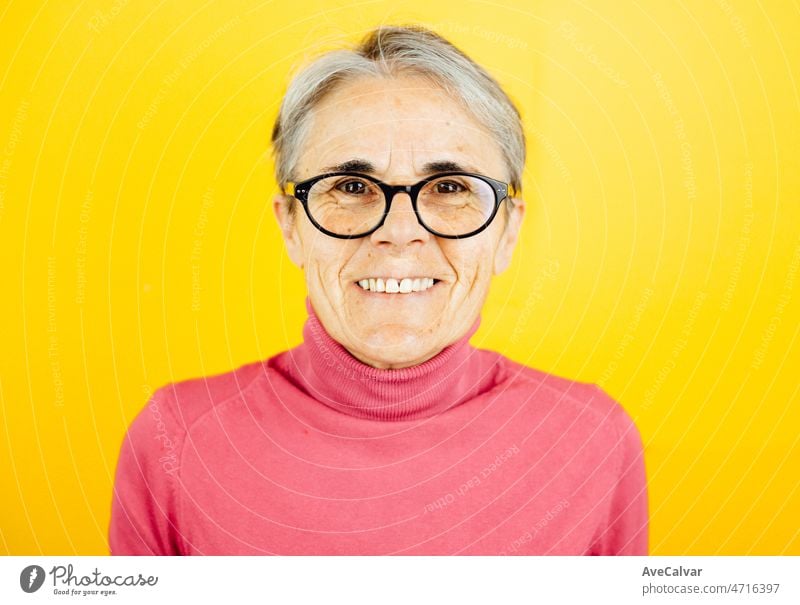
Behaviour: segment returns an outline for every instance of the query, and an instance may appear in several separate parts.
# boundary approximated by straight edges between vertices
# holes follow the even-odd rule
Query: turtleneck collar
[[[427,417],[440,413],[486,390],[494,378],[486,367],[482,367],[488,359],[481,356],[484,352],[471,346],[468,341],[480,326],[480,314],[464,335],[421,364],[399,369],[379,369],[363,363],[329,335],[320,321],[307,295],[305,302],[309,315],[303,327],[304,342],[291,351],[293,374],[309,395],[321,402],[348,415],[379,420],[409,420]]]

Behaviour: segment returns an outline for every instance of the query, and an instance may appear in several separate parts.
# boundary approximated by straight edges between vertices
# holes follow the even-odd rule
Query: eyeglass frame
[[[287,181],[286,186],[286,193],[299,201],[312,224],[320,231],[332,237],[342,239],[357,239],[370,235],[383,226],[390,211],[395,194],[400,193],[406,193],[410,196],[413,210],[418,222],[422,227],[435,236],[450,239],[462,239],[474,236],[483,231],[492,223],[502,202],[515,196],[519,193],[513,185],[480,174],[461,171],[444,172],[434,174],[414,184],[408,185],[390,185],[370,175],[358,172],[348,171],[340,171],[321,174],[299,182]],[[438,232],[426,225],[421,218],[417,206],[417,198],[419,193],[426,184],[446,176],[468,176],[480,179],[491,186],[495,196],[495,203],[491,215],[481,227],[466,234],[460,235],[451,235]],[[344,235],[331,232],[320,225],[313,217],[308,207],[308,195],[312,186],[319,181],[334,176],[354,176],[368,180],[377,185],[383,191],[385,202],[385,209],[379,222],[371,229],[363,233],[352,235]]]

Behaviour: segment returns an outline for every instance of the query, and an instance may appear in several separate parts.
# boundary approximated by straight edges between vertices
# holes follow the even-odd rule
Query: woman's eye
[[[342,182],[337,188],[341,191],[349,195],[357,195],[363,193],[366,189],[366,185],[362,181],[354,180]]]
[[[444,181],[436,184],[436,192],[441,194],[456,193],[460,192],[463,188],[460,184],[455,182],[449,181]]]

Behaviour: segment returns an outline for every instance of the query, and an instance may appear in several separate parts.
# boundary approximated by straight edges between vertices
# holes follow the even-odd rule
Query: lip
[[[408,273],[400,273],[400,274],[413,279],[425,277],[432,277],[436,281],[434,282],[445,281],[441,279],[429,274],[418,274],[416,275]],[[375,274],[373,275],[368,275],[357,278],[352,282],[356,283],[361,280],[366,279],[382,277],[386,276],[382,274]],[[393,277],[393,273],[388,273],[389,277]],[[398,278],[398,283],[400,280]]]

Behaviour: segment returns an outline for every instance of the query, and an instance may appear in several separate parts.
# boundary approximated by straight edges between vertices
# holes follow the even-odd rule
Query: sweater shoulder
[[[175,381],[159,387],[154,394],[154,398],[163,401],[167,412],[173,417],[184,432],[188,432],[195,423],[219,406],[235,398],[243,396],[267,371],[262,360],[241,365],[235,369],[225,372]]]
[[[553,407],[556,412],[560,411],[572,415],[578,413],[588,415],[594,423],[612,427],[617,437],[636,429],[633,419],[620,402],[615,399],[596,383],[578,381],[519,363],[506,357],[504,359],[507,380],[511,381],[514,388],[532,391],[536,394],[532,399],[532,405],[548,405]]]

